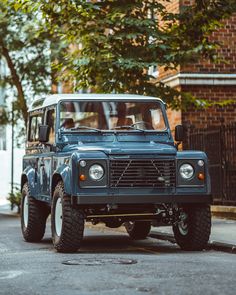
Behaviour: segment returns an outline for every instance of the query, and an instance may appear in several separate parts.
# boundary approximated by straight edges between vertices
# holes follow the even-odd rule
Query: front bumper
[[[193,194],[171,195],[151,195],[137,194],[133,195],[129,194],[114,194],[105,196],[101,194],[92,195],[86,194],[79,194],[81,195],[71,197],[73,204],[81,205],[112,204],[112,205],[117,204],[148,204],[179,203],[208,203],[208,204],[212,203],[212,196],[209,194]]]

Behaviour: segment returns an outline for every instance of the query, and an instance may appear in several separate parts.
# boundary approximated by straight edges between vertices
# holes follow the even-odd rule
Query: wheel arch
[[[24,170],[21,175],[21,192],[23,188],[23,187],[26,182],[28,182],[28,184],[31,196],[35,197],[38,193],[38,186],[36,181],[37,175],[37,174],[34,168],[30,166],[27,166]]]
[[[65,192],[69,195],[73,194],[72,193],[71,180],[71,170],[69,166],[64,164],[62,166],[58,167],[58,168],[54,173],[52,177],[51,188],[51,197],[52,197],[56,186],[59,181],[63,181],[64,187]]]
[[[62,174],[56,173],[55,173],[52,178],[51,191],[51,197],[52,197],[57,184],[58,184],[59,181],[62,181],[64,183],[63,179],[61,175]]]
[[[21,177],[21,193],[23,188],[23,187],[26,182],[28,182],[28,179],[26,174],[22,174]]]

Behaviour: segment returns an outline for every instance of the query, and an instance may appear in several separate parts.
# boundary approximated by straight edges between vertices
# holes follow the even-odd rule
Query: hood
[[[136,154],[149,154],[172,155],[176,155],[176,148],[172,145],[156,142],[150,141],[152,142],[114,142],[110,143],[106,142],[105,143],[101,142],[82,144],[84,143],[66,145],[63,149],[64,152],[75,151],[81,152],[94,151],[99,151],[104,153],[107,155]]]

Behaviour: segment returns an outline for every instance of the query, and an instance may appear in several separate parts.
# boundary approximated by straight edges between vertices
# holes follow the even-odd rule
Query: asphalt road
[[[118,294],[159,294],[230,294],[235,295],[236,285],[235,275],[236,271],[236,255],[216,251],[192,252],[183,252],[175,245],[168,242],[148,238],[144,241],[135,242],[130,240],[126,234],[118,232],[86,229],[82,250],[75,254],[59,254],[54,251],[51,243],[49,226],[44,239],[41,243],[33,244],[24,242],[21,235],[18,218],[0,215],[0,294],[7,295],[12,294],[16,295],[57,294],[69,295],[74,294]]]

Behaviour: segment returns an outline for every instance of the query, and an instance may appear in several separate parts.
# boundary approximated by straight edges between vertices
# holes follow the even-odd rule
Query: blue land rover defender
[[[211,201],[211,192],[207,158],[204,152],[196,151],[178,151],[178,145],[183,139],[183,128],[179,124],[175,129],[175,145],[169,126],[163,100],[152,97],[133,95],[95,94],[57,94],[34,102],[29,112],[29,123],[27,137],[26,154],[23,159],[23,171],[21,179],[22,198],[21,211],[21,225],[24,239],[29,242],[39,242],[44,236],[47,217],[51,213],[51,222],[52,238],[55,249],[59,252],[74,252],[79,250],[83,236],[85,221],[95,224],[102,222],[108,227],[113,228],[124,225],[131,239],[144,239],[148,236],[152,223],[172,225],[177,244],[184,250],[201,250],[207,245],[211,227],[210,205]]]

